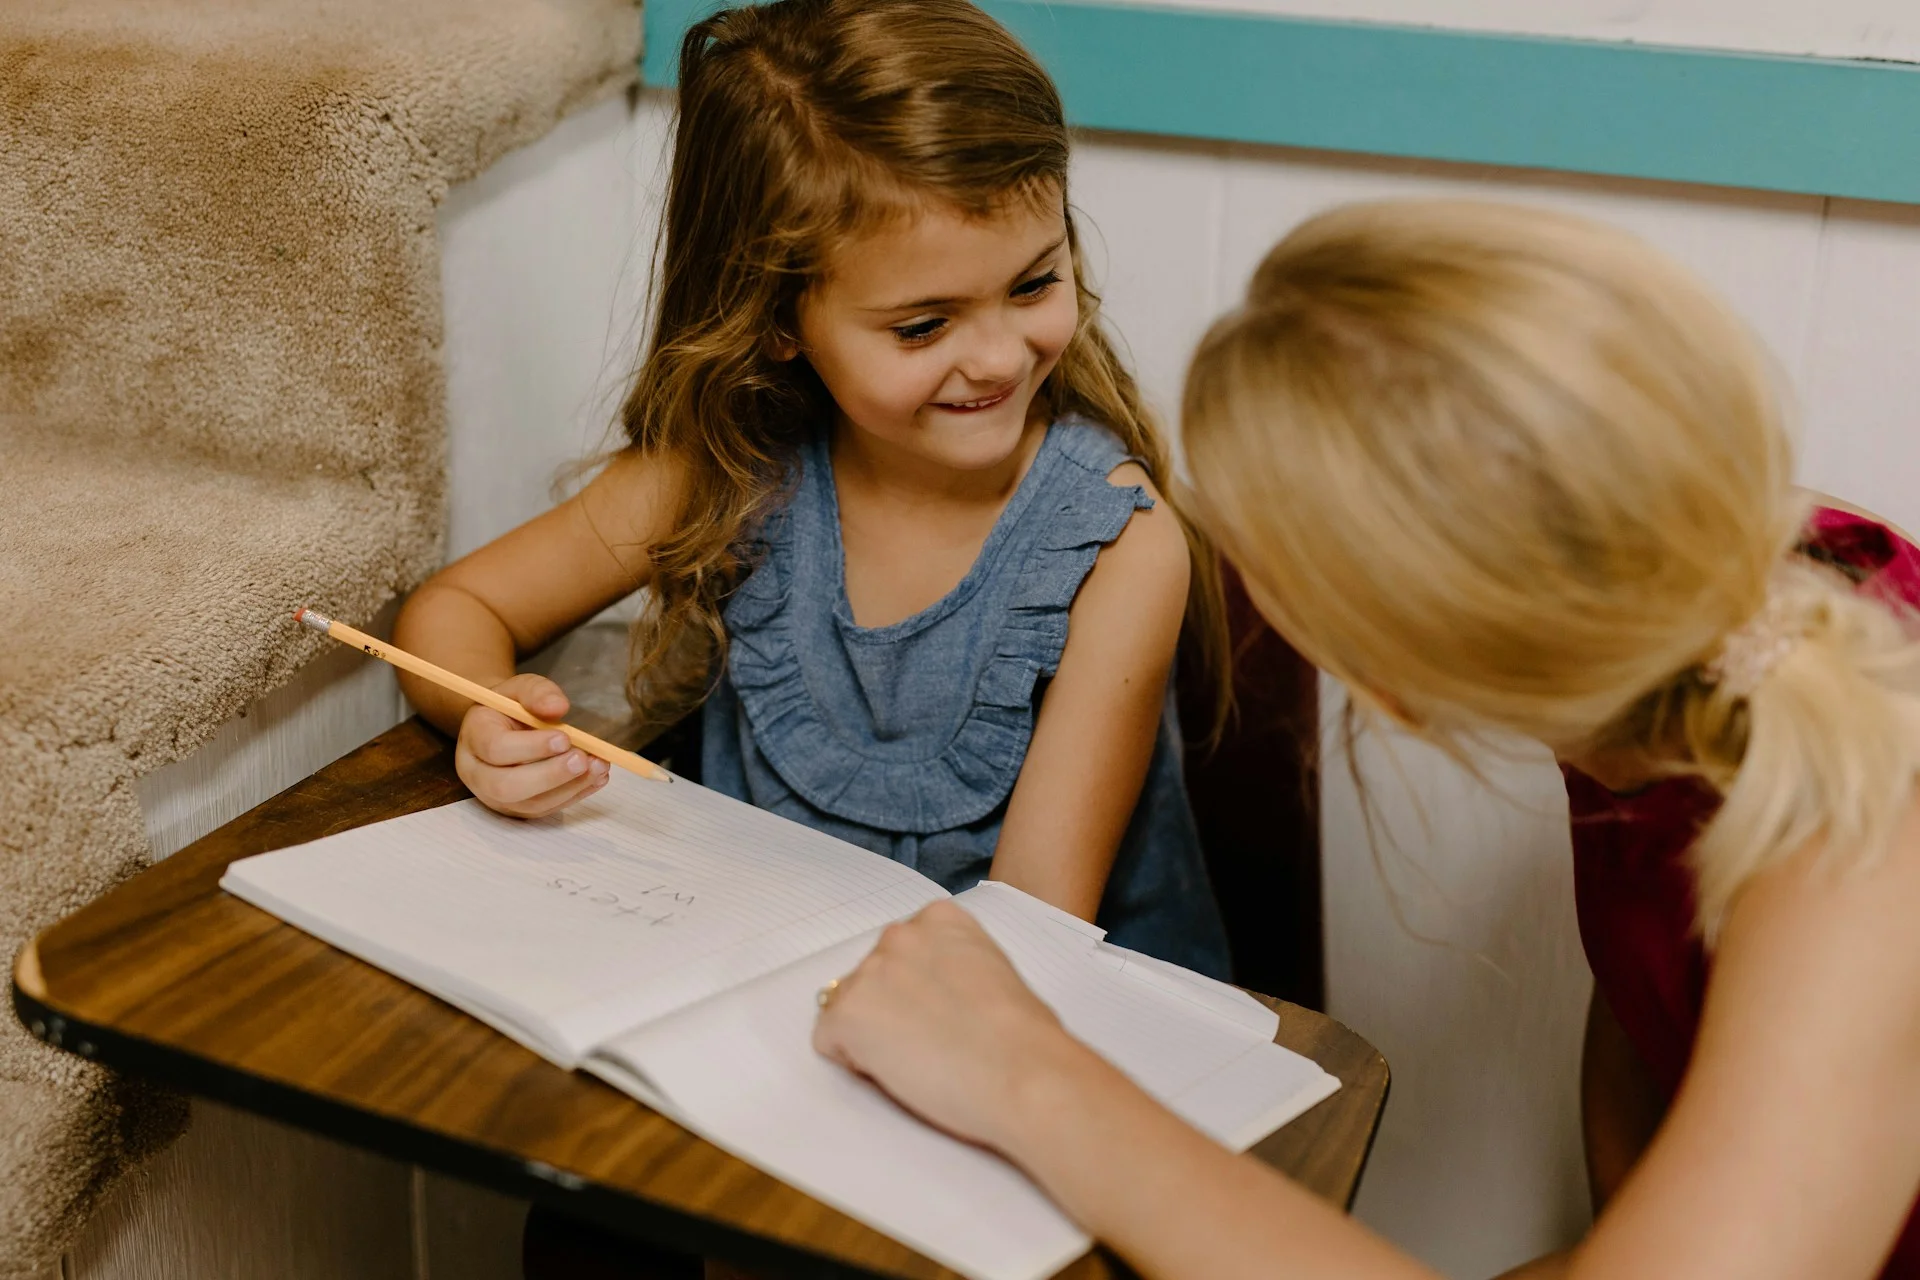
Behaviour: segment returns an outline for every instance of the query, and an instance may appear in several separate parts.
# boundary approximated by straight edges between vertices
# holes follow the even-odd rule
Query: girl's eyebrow
[[[888,313],[938,308],[968,299],[950,296],[929,298],[888,306],[862,308],[861,310],[872,313]],[[1039,264],[1059,251],[1067,241],[1064,234],[1035,255],[1015,276],[1016,281],[1032,272]]]

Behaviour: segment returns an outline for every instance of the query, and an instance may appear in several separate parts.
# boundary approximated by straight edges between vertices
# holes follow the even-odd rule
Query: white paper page
[[[553,818],[530,822],[502,817],[469,800],[233,863],[222,887],[330,943],[446,999],[562,1065],[573,1067],[592,1044],[904,915],[947,894],[912,869],[682,780],[663,785],[618,772],[600,793]]]
[[[618,1087],[630,1087],[632,1071],[670,1104],[662,1110],[717,1146],[974,1280],[1020,1280],[1051,1275],[1087,1249],[1091,1241],[1015,1168],[981,1149],[960,1143],[910,1117],[874,1087],[811,1051],[818,988],[854,967],[876,940],[873,934],[844,943],[722,997],[691,1007],[602,1047],[584,1065]]]
[[[1278,1027],[1278,1015],[1238,989],[1190,971],[1076,934],[1079,921],[1006,885],[985,881],[957,899],[988,929],[1030,987],[1054,1010],[1066,1029],[1173,1111],[1228,1146],[1241,1151],[1339,1089],[1338,1082],[1315,1063],[1272,1042]]]
[[[1115,964],[1134,978],[1158,987],[1172,996],[1197,1004],[1270,1040],[1278,1032],[1279,1020],[1275,1012],[1239,988],[1148,955],[1108,944],[1101,949],[1109,954]]]
[[[666,1112],[725,1149],[974,1280],[1031,1280],[1052,1274],[1088,1248],[1090,1239],[1018,1171],[996,1157],[948,1137],[914,1119],[870,1085],[812,1053],[817,989],[855,966],[877,936],[868,934],[612,1041],[589,1059],[586,1069],[666,1103]],[[1005,886],[988,883],[956,899],[981,920],[1027,979],[1073,1032],[1202,1129],[1242,1149],[1338,1087],[1314,1063],[1271,1044],[1272,1014],[1248,999],[1265,1018],[1263,1035],[1244,1014],[1229,1017],[1126,972],[1127,953],[1101,943],[1100,931]]]

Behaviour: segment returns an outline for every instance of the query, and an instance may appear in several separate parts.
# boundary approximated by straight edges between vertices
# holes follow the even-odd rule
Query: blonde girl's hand
[[[455,755],[456,773],[478,800],[499,813],[525,818],[543,817],[597,790],[607,782],[611,766],[571,746],[565,736],[553,730],[530,729],[489,708],[477,704],[469,708],[461,721]],[[497,691],[516,700],[540,718],[556,721],[564,717],[570,704],[558,684],[535,674],[519,674],[492,686]]]
[[[867,959],[833,987],[816,1025],[813,1044],[819,1053],[873,1080],[905,1107],[956,1136],[1005,1151],[1019,1132],[1018,1105],[1028,1086],[1056,1070],[1070,1070],[1091,1053],[1068,1036],[1053,1013],[1023,983],[1003,953],[970,914],[950,901],[930,905],[910,921],[888,927]]]

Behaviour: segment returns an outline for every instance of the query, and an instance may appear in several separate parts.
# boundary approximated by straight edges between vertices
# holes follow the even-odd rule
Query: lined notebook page
[[[221,886],[303,929],[455,1004],[564,1066],[573,1067],[592,1044],[905,915],[947,894],[912,869],[682,780],[665,785],[616,772],[602,792],[548,820],[507,819],[469,800],[232,863]]]
[[[1032,1280],[1053,1274],[1090,1246],[1089,1238],[1016,1169],[982,1150],[956,1141],[910,1117],[872,1086],[812,1053],[817,988],[852,969],[875,941],[870,933],[609,1042],[588,1061],[587,1068],[653,1099],[683,1124],[736,1155],[974,1280]],[[1242,993],[1202,977],[1142,979],[1137,956],[1102,943],[1100,931],[1003,885],[986,883],[959,896],[1072,1031],[1175,1110],[1237,1149],[1247,1146],[1338,1088],[1315,1064],[1272,1044],[1275,1016]]]
[[[1279,1016],[1244,992],[1199,974],[1081,935],[1089,926],[1008,886],[986,881],[960,899],[993,936],[1025,980],[1055,1012],[1070,1033],[1106,1058],[1149,1094],[1227,1146],[1244,1149],[1337,1090],[1339,1082],[1310,1060],[1273,1043]]]

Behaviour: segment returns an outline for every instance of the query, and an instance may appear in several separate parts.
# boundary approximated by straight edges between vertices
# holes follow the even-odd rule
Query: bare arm
[[[408,598],[396,621],[395,642],[403,648],[485,685],[513,676],[517,661],[644,585],[651,570],[646,551],[672,513],[671,471],[657,463],[621,454],[578,495],[440,570]],[[427,719],[445,731],[456,732],[470,702],[435,685],[402,674],[402,690]]]
[[[1434,1274],[1361,1228],[1342,1213],[1252,1157],[1232,1154],[1167,1111],[1088,1050],[1067,1041],[1081,1062],[1037,1078],[1015,1110],[1018,1126],[1009,1133],[1006,1150],[1077,1220],[1147,1277],[1270,1280],[1283,1269],[1290,1280],[1409,1280]]]
[[[441,570],[409,598],[395,625],[399,646],[518,700],[538,716],[557,721],[567,714],[569,702],[559,686],[539,675],[514,675],[516,662],[646,583],[651,573],[648,549],[676,516],[678,469],[665,462],[623,453],[577,496]],[[477,798],[500,812],[528,818],[544,816],[599,788],[609,777],[607,765],[571,748],[564,736],[523,726],[430,683],[402,675],[402,689],[426,719],[456,736],[455,770]]]
[[[1666,1122],[1589,1237],[1567,1258],[1536,1263],[1533,1275],[1581,1280],[1687,1280],[1701,1276],[1739,1276],[1746,1280],[1870,1280],[1920,1192],[1920,933],[1910,922],[1920,894],[1920,815],[1912,817],[1897,849],[1881,864],[1839,877],[1821,872],[1813,851],[1760,875],[1738,899],[1721,942],[1693,1064]],[[1195,1134],[1066,1035],[961,907],[941,903],[888,932],[822,1016],[815,1034],[819,1050],[867,1074],[934,1123],[999,1149],[1027,1169],[1069,1212],[1151,1278],[1290,1276],[1389,1280],[1428,1273],[1302,1190]]]
[[[1091,1051],[1067,1036],[1051,1013],[1023,984],[989,937],[959,905],[942,902],[884,933],[874,952],[847,978],[815,1028],[819,1051],[866,1073],[934,1123],[1003,1152],[1032,1175],[1066,1211],[1151,1280],[1269,1280],[1280,1274],[1301,1280],[1407,1280],[1434,1275],[1253,1158],[1231,1153],[1169,1113]]]
[[[1151,510],[1137,511],[1120,537],[1103,550],[1075,600],[1060,668],[1045,695],[1025,762],[1011,796],[992,867],[992,876],[1090,921],[1097,911],[1111,866],[1139,796],[1157,736],[1168,677],[1184,613],[1190,567],[1185,539],[1171,509],[1162,501]],[[1111,478],[1118,484],[1148,484],[1144,470],[1126,463]]]
[[[1882,863],[1838,875],[1822,870],[1816,849],[1761,874],[1737,898],[1717,950],[1703,1018],[1687,1077],[1659,1133],[1576,1257],[1573,1277],[1738,1275],[1756,1280],[1862,1280],[1875,1274],[1920,1191],[1920,931],[1912,928],[1913,904],[1920,901],[1920,815],[1910,815],[1899,842]]]

